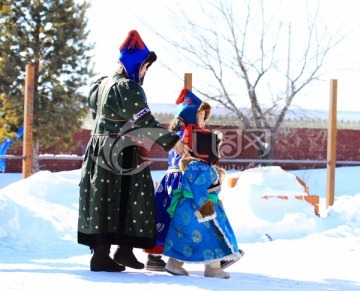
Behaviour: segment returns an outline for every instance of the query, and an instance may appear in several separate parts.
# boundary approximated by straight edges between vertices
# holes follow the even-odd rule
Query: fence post
[[[33,150],[33,122],[34,94],[35,90],[34,86],[35,82],[35,65],[29,63],[26,67],[25,92],[24,97],[24,123],[23,146],[23,154],[24,158],[22,164],[22,173],[23,179],[27,178],[27,177],[31,176],[32,172]]]
[[[330,106],[329,110],[328,131],[327,156],[327,178],[326,201],[326,207],[333,205],[334,201],[334,191],[335,179],[336,157],[336,129],[337,115],[336,117],[337,111],[337,80],[330,80]]]

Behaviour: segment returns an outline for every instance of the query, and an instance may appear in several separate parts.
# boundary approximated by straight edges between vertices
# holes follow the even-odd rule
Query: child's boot
[[[181,261],[177,260],[173,258],[169,258],[169,259],[164,268],[165,271],[173,275],[188,276],[189,276],[188,272],[182,267],[184,263]]]
[[[151,271],[164,271],[164,268],[166,264],[162,259],[162,255],[148,254],[148,258],[145,267],[145,269]]]
[[[205,268],[204,275],[205,277],[209,277],[225,279],[229,279],[230,277],[230,275],[226,272],[221,269],[220,265],[220,261],[216,261],[208,264],[205,264]]]

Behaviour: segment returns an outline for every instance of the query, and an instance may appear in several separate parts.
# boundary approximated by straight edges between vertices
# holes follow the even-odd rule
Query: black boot
[[[166,264],[164,260],[162,260],[162,255],[148,254],[148,259],[145,266],[146,270],[155,271],[164,271],[164,268]]]
[[[131,268],[138,269],[142,269],[144,268],[144,264],[138,261],[134,254],[133,253],[133,248],[131,247],[125,246],[121,245],[123,246],[118,246],[114,254],[114,259],[117,263]]]
[[[98,246],[94,246],[90,247],[94,252],[94,253],[90,261],[90,270],[93,271],[97,271],[116,272],[121,272],[125,270],[125,266],[121,265],[120,265],[112,259],[109,257],[111,245],[100,245]]]

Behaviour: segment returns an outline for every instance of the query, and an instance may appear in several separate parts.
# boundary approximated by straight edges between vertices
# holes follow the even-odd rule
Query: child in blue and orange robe
[[[181,188],[172,191],[173,198],[168,211],[172,218],[165,242],[164,255],[170,257],[164,270],[174,275],[190,275],[183,267],[184,262],[193,263],[200,263],[205,265],[204,276],[227,279],[231,276],[221,268],[221,262],[236,262],[241,258],[244,252],[239,250],[236,237],[222,205],[219,200],[219,195],[221,188],[221,183],[225,174],[225,170],[217,166],[219,158],[219,149],[221,138],[216,134],[210,131],[193,126],[187,126],[184,133],[190,140],[189,145],[192,150],[192,156],[181,159],[180,164],[183,174]]]
[[[168,169],[160,182],[155,192],[156,210],[157,239],[156,246],[151,249],[145,249],[144,251],[148,254],[148,258],[145,267],[147,270],[154,271],[164,271],[165,263],[162,258],[165,240],[171,219],[167,211],[172,199],[172,191],[178,189],[181,185],[182,173],[179,167],[179,161],[182,157],[174,150],[171,150],[168,155]],[[182,89],[176,101],[176,110],[174,119],[170,123],[168,129],[172,132],[176,133],[183,140],[184,127],[192,124],[203,128],[210,115],[211,107],[207,102],[204,102],[188,89]]]

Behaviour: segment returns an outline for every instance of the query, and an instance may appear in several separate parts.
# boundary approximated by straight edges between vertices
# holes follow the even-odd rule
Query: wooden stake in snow
[[[326,201],[326,207],[333,205],[334,201],[334,191],[335,179],[336,157],[336,128],[337,116],[336,118],[337,110],[337,80],[330,80],[330,106],[329,110],[328,131],[327,156],[327,178]]]

